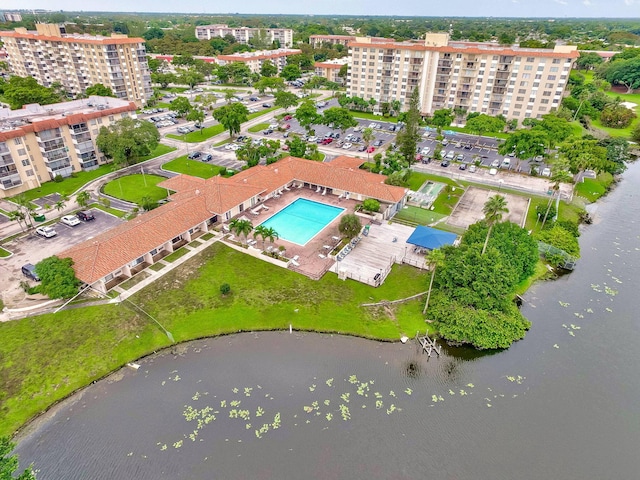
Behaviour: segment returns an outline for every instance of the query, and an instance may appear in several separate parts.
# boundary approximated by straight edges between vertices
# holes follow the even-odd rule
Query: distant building
[[[323,77],[332,82],[339,83],[343,83],[343,78],[339,77],[338,74],[340,70],[343,65],[348,64],[349,59],[345,56],[344,58],[334,59],[321,62],[317,62],[314,64],[315,70],[315,75]]]
[[[0,198],[11,197],[30,189],[35,188],[59,175],[66,177],[75,172],[94,169],[107,160],[97,148],[95,143],[100,127],[109,125],[122,118],[135,115],[136,106],[133,102],[109,97],[91,97],[86,99],[41,106],[37,104],[26,105],[19,110],[0,109]]]
[[[263,31],[267,41],[271,43],[278,41],[281,47],[290,47],[293,42],[293,30],[284,28],[260,28],[238,27],[230,27],[225,24],[215,24],[213,25],[196,26],[195,35],[199,40],[209,40],[213,38],[222,37],[229,35],[235,38],[238,43],[245,44],[249,44],[255,35],[259,35]]]
[[[28,31],[24,28],[16,28],[14,32],[6,31],[0,32],[0,38],[4,43],[8,56],[9,69],[13,74],[24,77],[31,76],[44,86],[59,82],[69,92],[75,95],[83,93],[87,87],[100,83],[111,89],[117,97],[135,102],[139,106],[145,104],[152,94],[150,74],[147,62],[144,40],[140,38],[129,38],[125,35],[113,34],[109,37],[74,34],[66,34],[63,27],[52,24],[36,24],[37,32]]]
[[[381,103],[399,100],[406,110],[413,89],[419,89],[422,114],[427,115],[439,109],[448,108],[504,116],[510,119],[538,118],[558,108],[566,87],[573,61],[579,56],[576,46],[557,46],[553,49],[533,49],[502,46],[486,43],[450,42],[447,34],[428,34],[422,42],[403,42],[377,43],[368,38],[359,38],[349,43],[350,65],[347,80],[347,95],[375,99],[379,108]]]
[[[349,42],[355,41],[358,37],[355,35],[311,35],[309,38],[309,43],[313,48],[320,47],[324,44],[330,44],[332,45],[339,44],[347,46]],[[370,39],[374,43],[378,43],[393,42],[394,40],[390,38],[378,37],[365,37]]]
[[[22,17],[20,13],[14,12],[0,12],[0,21],[5,22],[20,22],[22,21]]]
[[[286,60],[288,56],[294,55],[302,53],[300,49],[279,49],[275,50],[270,50],[251,52],[245,52],[228,55],[219,55],[216,62],[221,65],[236,62],[240,62],[244,63],[248,66],[252,73],[259,73],[265,60],[270,60],[277,68],[279,74],[286,65]]]

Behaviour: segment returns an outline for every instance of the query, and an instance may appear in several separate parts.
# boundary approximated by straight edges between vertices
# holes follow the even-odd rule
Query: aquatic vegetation
[[[474,388],[474,384],[470,383],[469,382],[466,386],[470,388]]]
[[[244,393],[246,397],[248,397],[250,396],[253,389],[254,388],[246,387],[244,389]]]
[[[357,379],[356,375],[351,375],[348,380],[349,383],[354,384],[359,383],[358,379]]]
[[[331,387],[333,384],[334,378],[329,378],[331,379],[326,380],[326,382],[325,382],[327,386]]]
[[[258,406],[258,407],[255,414],[256,417],[261,417],[264,413],[264,409],[262,407]]]
[[[174,448],[178,449],[182,447],[183,443],[183,440],[180,440],[178,441],[173,444]]]
[[[275,414],[274,420],[271,425],[272,427],[272,429],[278,429],[281,425],[281,417],[280,412],[279,412]]]
[[[558,349],[559,348],[558,344],[554,344],[553,347],[554,348]]]
[[[343,420],[346,421],[351,419],[350,411],[348,407],[346,405],[342,404],[339,406],[340,410]]]
[[[383,401],[379,400],[377,400],[376,403],[376,409],[380,409],[383,408],[384,404]]]
[[[561,306],[566,308],[567,307],[571,304],[570,303],[559,301],[559,303]]]
[[[328,412],[330,413],[327,413],[325,417],[327,421],[331,421],[333,417],[332,413]]]
[[[618,291],[609,287],[610,286],[605,286],[605,292],[607,295],[614,296],[618,294]]]
[[[346,392],[348,393],[343,393],[340,397],[344,402],[349,403],[349,401],[350,393]]]
[[[449,394],[451,395],[455,395],[455,392],[453,390],[449,389]]]
[[[309,387],[309,391],[311,392],[315,391],[316,387],[316,385],[314,384]]]
[[[234,400],[230,402],[230,406],[235,407],[239,406],[241,404],[241,400]]]
[[[331,400],[328,399],[324,400],[324,404],[325,406],[329,406],[330,405],[330,401]]]
[[[405,388],[405,392],[407,395],[411,395],[412,393],[413,392],[411,388],[407,388],[406,390]]]

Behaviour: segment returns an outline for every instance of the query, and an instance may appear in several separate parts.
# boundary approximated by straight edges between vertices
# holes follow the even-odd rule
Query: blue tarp
[[[458,235],[451,233],[424,226],[418,226],[407,240],[408,243],[432,250],[440,247],[444,245],[449,245],[453,244]]]

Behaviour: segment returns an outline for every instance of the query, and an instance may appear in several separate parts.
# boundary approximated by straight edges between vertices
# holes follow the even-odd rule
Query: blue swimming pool
[[[304,245],[323,229],[345,210],[345,209],[305,199],[300,198],[295,201],[260,225],[273,228],[278,234],[281,239],[286,240],[299,245]]]

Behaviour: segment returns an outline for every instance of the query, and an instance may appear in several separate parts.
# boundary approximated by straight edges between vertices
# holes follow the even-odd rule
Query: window
[[[551,96],[551,92],[549,91],[544,91],[543,94],[543,96]]]
[[[527,57],[526,62],[529,63],[533,63],[535,59],[533,58],[535,57]]]
[[[524,94],[526,93],[526,89],[519,89],[518,92],[518,94]]]
[[[549,99],[542,99],[541,102],[541,104],[547,104],[549,103]]]
[[[26,154],[26,150],[22,148],[18,149],[18,155],[21,156],[25,156]]]
[[[521,81],[520,84],[520,86],[526,86],[524,87],[528,86],[528,81]]]
[[[24,158],[21,162],[23,166],[29,166],[29,160],[25,159]]]
[[[524,101],[524,96],[517,96],[516,99],[516,101]]]
[[[15,138],[14,141],[15,145],[21,145],[21,138]]]
[[[553,80],[555,81],[556,79],[556,75],[548,75],[547,79],[549,80]]]
[[[559,68],[557,67],[551,67],[550,70],[550,72],[555,73],[559,71]]]
[[[34,172],[33,169],[29,169],[27,170],[26,171],[26,175],[29,176],[34,176]]]
[[[532,65],[525,65],[524,68],[525,71],[531,71],[533,67]]]
[[[515,108],[521,109],[522,108],[522,104],[515,104]]]
[[[531,74],[525,73],[527,74],[523,74],[522,78],[525,79],[529,79]]]
[[[554,64],[558,64],[562,61],[559,59],[553,59],[552,63]]]
[[[552,83],[546,83],[545,86],[545,88],[553,88],[554,86],[554,84]]]

